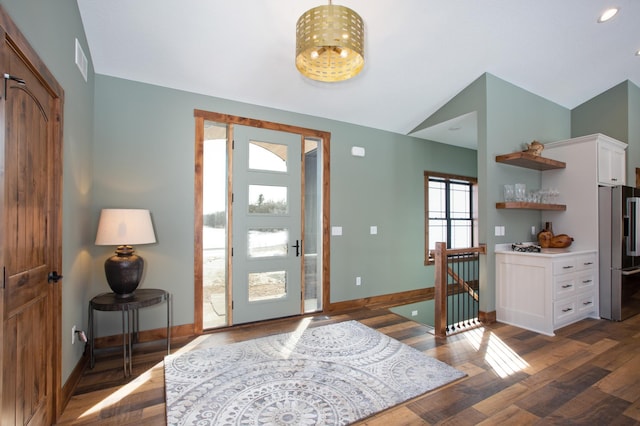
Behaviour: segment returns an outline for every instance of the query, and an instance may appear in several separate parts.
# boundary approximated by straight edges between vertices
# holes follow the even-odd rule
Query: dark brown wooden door
[[[0,60],[0,113],[4,121],[3,150],[0,159],[3,198],[1,217],[3,307],[2,312],[2,392],[0,424],[33,425],[50,425],[55,417],[55,386],[54,365],[57,361],[59,348],[56,325],[59,321],[56,301],[59,283],[48,283],[48,276],[59,262],[58,247],[59,168],[56,164],[59,154],[59,139],[56,135],[58,123],[56,98],[42,82],[41,76],[33,72],[16,45],[3,33],[3,42]]]

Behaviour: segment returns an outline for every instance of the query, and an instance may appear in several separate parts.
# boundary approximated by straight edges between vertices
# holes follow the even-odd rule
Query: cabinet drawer
[[[578,296],[577,301],[577,308],[579,316],[583,317],[592,312],[595,312],[595,295],[592,293],[588,293],[583,295]]]
[[[569,273],[574,272],[578,269],[578,265],[577,258],[573,257],[564,259],[553,262],[553,275],[560,275]]]
[[[595,254],[591,255],[588,255],[579,257],[576,262],[576,270],[586,270],[595,269],[597,262],[597,260]]]
[[[575,282],[576,286],[576,290],[580,292],[595,289],[596,277],[594,272],[586,272],[576,276]]]
[[[571,321],[575,318],[577,314],[576,303],[576,298],[572,298],[564,301],[554,303],[554,324],[556,327],[563,324],[567,323]]]
[[[562,276],[554,279],[554,300],[559,300],[568,297],[572,296],[576,291],[577,285],[575,276]]]

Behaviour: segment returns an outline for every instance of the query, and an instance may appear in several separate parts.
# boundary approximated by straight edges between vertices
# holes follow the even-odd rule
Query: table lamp
[[[104,264],[107,281],[113,292],[120,298],[127,298],[133,295],[143,275],[144,261],[141,257],[135,254],[132,245],[156,243],[156,240],[149,210],[139,209],[102,209],[100,216],[95,243],[97,245],[117,245],[116,254],[107,259]]]

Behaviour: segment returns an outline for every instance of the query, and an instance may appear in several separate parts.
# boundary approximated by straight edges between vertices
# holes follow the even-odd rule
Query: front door
[[[3,119],[4,128],[0,140],[0,191],[2,202],[0,206],[0,259],[2,270],[0,293],[2,325],[2,342],[0,357],[2,365],[2,382],[0,424],[31,425],[50,425],[54,419],[55,362],[58,358],[59,342],[55,341],[58,330],[57,291],[56,276],[49,284],[48,278],[58,262],[57,250],[59,242],[58,228],[60,199],[59,188],[59,130],[58,99],[41,81],[46,80],[31,70],[43,68],[28,66],[14,44],[0,30],[3,40],[0,68],[0,113]]]
[[[233,174],[232,277],[233,323],[237,324],[300,314],[302,307],[302,226],[302,135],[245,126],[233,125]]]

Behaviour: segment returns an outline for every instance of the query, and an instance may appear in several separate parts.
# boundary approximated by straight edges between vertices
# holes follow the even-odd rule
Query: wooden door
[[[60,282],[47,279],[53,271],[60,271],[60,153],[59,112],[60,98],[45,82],[49,76],[35,71],[44,69],[40,63],[33,63],[34,52],[25,44],[16,43],[13,37],[2,31],[2,44],[0,56],[0,116],[4,121],[4,131],[0,136],[0,192],[3,198],[0,207],[0,223],[2,282],[2,346],[0,352],[2,360],[2,380],[0,425],[50,425],[55,419],[59,366]],[[4,30],[7,18],[5,14],[0,22]]]

